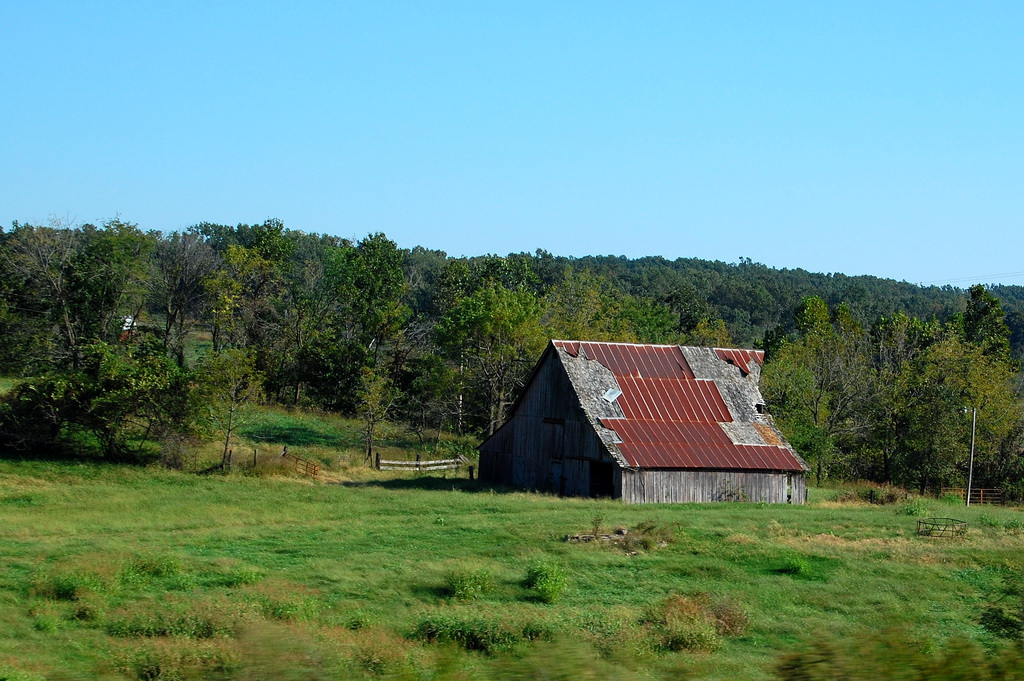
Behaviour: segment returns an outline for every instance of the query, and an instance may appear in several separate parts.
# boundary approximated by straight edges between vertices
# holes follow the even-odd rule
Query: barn
[[[764,351],[664,345],[552,340],[535,367],[507,422],[480,446],[480,480],[573,496],[612,497],[630,503],[671,503],[743,500],[773,503],[804,503],[806,464],[784,440],[767,413],[758,386]]]

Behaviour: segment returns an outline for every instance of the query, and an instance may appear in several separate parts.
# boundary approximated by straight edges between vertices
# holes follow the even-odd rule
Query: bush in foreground
[[[783,681],[875,681],[879,679],[906,681],[1024,681],[1024,642],[988,654],[976,643],[960,639],[948,641],[944,648],[928,655],[922,645],[902,631],[888,631],[840,641],[818,640],[801,651],[783,655],[776,667],[776,675]]]

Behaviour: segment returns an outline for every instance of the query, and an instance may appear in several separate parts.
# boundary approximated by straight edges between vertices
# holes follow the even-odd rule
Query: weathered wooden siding
[[[791,503],[796,504],[803,504],[807,501],[806,480],[804,475],[798,474],[794,474],[792,477],[792,499]]]
[[[805,492],[803,475],[784,472],[664,470],[623,470],[621,474],[622,482],[622,498],[629,503],[696,503],[720,501],[743,501],[803,504]]]
[[[591,495],[590,460],[612,463],[611,458],[590,425],[564,370],[557,361],[542,361],[518,403],[513,418],[480,448],[480,478],[486,482],[511,485],[572,496],[587,496]]]

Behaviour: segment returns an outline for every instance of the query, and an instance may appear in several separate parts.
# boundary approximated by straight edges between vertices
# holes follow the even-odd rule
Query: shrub
[[[540,601],[550,604],[555,602],[562,596],[568,585],[567,575],[563,567],[554,563],[543,561],[537,561],[529,566],[524,583],[525,588],[532,590]]]
[[[672,525],[662,525],[650,520],[639,523],[625,535],[622,545],[627,551],[649,551],[674,541],[678,528]]]
[[[818,640],[801,650],[783,655],[778,661],[775,672],[782,681],[831,681],[838,678],[847,681],[873,681],[880,679],[898,678],[907,681],[947,681],[951,679],[1019,679],[1021,666],[1024,662],[1024,646],[1019,645],[995,650],[990,656],[975,643],[959,639],[951,640],[934,652],[924,652],[920,643],[899,630],[869,633],[839,641],[828,639]]]
[[[231,587],[256,584],[263,578],[263,574],[255,568],[250,566],[243,565],[241,566],[235,566],[222,577],[221,582],[224,586]]]
[[[983,512],[978,515],[977,520],[978,524],[987,527],[997,529],[1001,529],[1003,526],[1001,519],[994,515],[986,512]]]
[[[51,611],[40,611],[33,615],[32,620],[32,626],[37,631],[45,633],[53,633],[57,631],[59,627],[59,619],[57,615]]]
[[[885,485],[858,483],[854,483],[845,488],[837,495],[836,500],[845,502],[856,501],[881,505],[888,505],[906,501],[909,497],[908,492],[903,488],[890,485]]]
[[[102,583],[96,575],[83,571],[73,570],[65,572],[39,572],[33,576],[30,586],[30,594],[52,600],[73,602],[82,599],[88,594],[104,590]]]
[[[750,621],[749,615],[733,599],[726,597],[711,604],[709,611],[714,620],[715,628],[719,635],[726,636],[739,636],[748,628]]]
[[[988,603],[984,606],[979,622],[989,632],[999,637],[1013,639],[1024,639],[1024,578],[1015,570],[1003,567],[1001,571],[1001,578],[998,587]]]
[[[350,631],[361,631],[371,626],[374,622],[373,618],[367,613],[361,610],[356,610],[348,615],[345,619],[343,626]]]
[[[183,572],[182,563],[178,557],[169,555],[161,555],[157,556],[137,556],[127,559],[122,565],[118,577],[121,584],[126,585],[136,585],[147,581],[152,578],[162,578],[180,576]]]
[[[1013,639],[1020,638],[1024,632],[1024,613],[1019,606],[1013,604],[999,603],[991,603],[984,607],[979,622],[987,631],[999,637]]]
[[[521,643],[537,640],[552,640],[556,631],[546,622],[534,620],[520,621],[504,617],[490,617],[474,614],[467,615],[460,612],[448,612],[427,613],[421,617],[414,632],[414,637],[432,643],[453,643],[465,649],[493,653],[511,650]]]
[[[372,630],[357,639],[352,656],[352,660],[359,669],[375,676],[395,675],[407,667],[408,659],[408,651],[404,647],[410,645],[408,641],[396,639],[394,634],[389,632]]]
[[[778,573],[798,576],[802,575],[807,576],[811,570],[810,562],[805,558],[801,556],[795,556],[786,559],[781,567],[776,570]]]
[[[273,596],[263,594],[257,600],[257,605],[260,613],[266,618],[279,621],[288,621],[307,620],[314,616],[320,608],[320,602],[309,597]]]
[[[709,609],[709,599],[705,594],[687,595],[674,594],[670,596],[658,605],[650,609],[641,621],[652,630],[661,649],[673,651],[687,650],[696,651],[712,651],[720,647],[722,642]]]
[[[914,517],[924,517],[930,515],[930,508],[923,498],[912,498],[899,505],[896,509],[896,514]]]
[[[130,609],[123,610],[111,616],[106,623],[105,630],[111,636],[123,638],[185,637],[195,639],[206,639],[231,636],[237,627],[239,615],[226,605],[217,603],[195,603],[181,601],[155,607],[151,604],[139,604]]]
[[[93,597],[88,597],[75,602],[68,615],[70,619],[85,623],[95,623],[102,622],[105,617],[105,611],[102,605]]]
[[[474,566],[460,566],[449,571],[445,576],[445,588],[452,597],[460,599],[480,599],[493,591],[496,585],[491,571],[487,568]]]
[[[129,678],[141,681],[174,681],[203,678],[231,678],[240,666],[239,656],[223,643],[157,640],[140,647],[135,646],[117,655],[116,669]]]

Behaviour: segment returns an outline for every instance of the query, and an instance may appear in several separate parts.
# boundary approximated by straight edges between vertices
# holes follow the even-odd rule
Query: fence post
[[[375,466],[377,470],[380,470],[381,465],[380,460],[381,462],[381,458],[379,452],[376,453],[375,462]]]
[[[257,459],[258,449],[254,447],[253,460],[253,467],[255,468],[257,465]]]
[[[472,481],[474,480],[474,466],[470,465],[468,468],[469,480]]]

